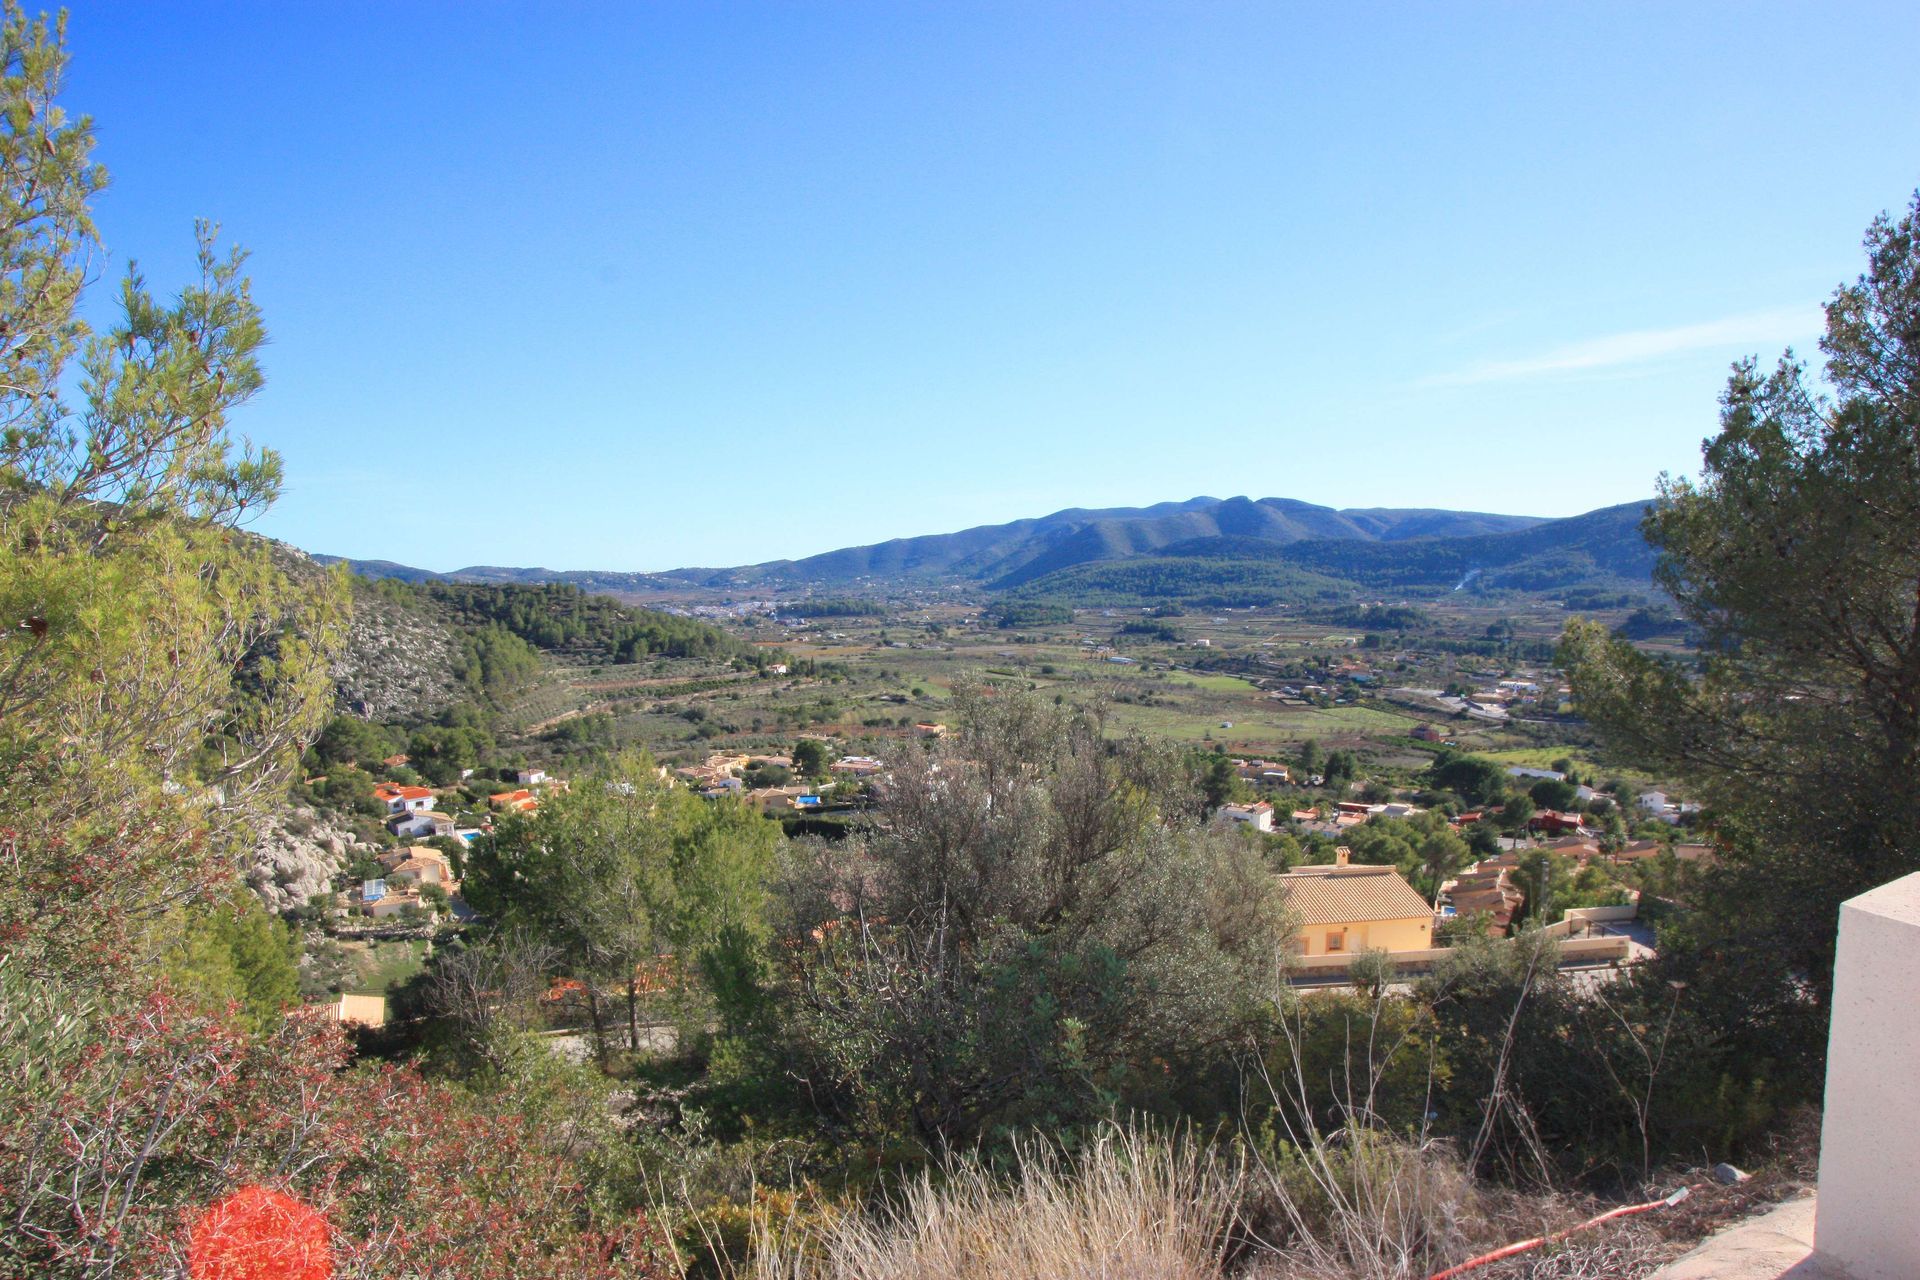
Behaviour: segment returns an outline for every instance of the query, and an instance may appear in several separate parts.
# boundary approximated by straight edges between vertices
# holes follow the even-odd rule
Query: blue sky
[[[1560,516],[1649,495],[1658,472],[1692,469],[1732,358],[1813,347],[1823,298],[1859,271],[1861,230],[1920,186],[1920,6],[1062,4],[107,4],[72,6],[70,105],[93,115],[114,185],[97,206],[113,274],[135,257],[157,287],[183,281],[195,216],[215,217],[245,247],[271,333],[267,386],[237,423],[287,457],[289,494],[255,527],[309,549],[448,569],[473,563],[636,569],[744,563],[1084,506],[1134,505],[1206,494],[1292,497],[1339,506],[1440,506]]]

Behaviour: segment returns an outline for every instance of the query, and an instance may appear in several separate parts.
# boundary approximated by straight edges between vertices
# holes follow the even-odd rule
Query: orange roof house
[[[1424,950],[1432,946],[1433,908],[1389,865],[1350,864],[1350,850],[1340,847],[1333,864],[1300,867],[1278,877],[1285,903],[1299,930],[1295,944],[1297,955],[1316,955],[1348,953],[1375,947],[1392,952]]]
[[[494,809],[524,812],[536,811],[539,803],[537,795],[524,787],[515,790],[489,795],[489,803]]]
[[[1524,895],[1511,881],[1511,871],[1518,865],[1518,855],[1510,853],[1480,860],[1443,887],[1443,898],[1459,918],[1486,913],[1495,932],[1504,934],[1524,900]]]
[[[430,808],[434,800],[434,793],[429,787],[407,786],[391,783],[381,783],[373,789],[374,798],[382,803],[390,813]]]
[[[447,858],[437,850],[426,846],[407,846],[381,855],[378,860],[384,869],[387,879],[404,884],[439,884],[451,891],[457,887]]]

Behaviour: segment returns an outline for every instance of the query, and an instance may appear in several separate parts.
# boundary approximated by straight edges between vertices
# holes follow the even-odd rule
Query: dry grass
[[[848,1215],[809,1233],[764,1236],[745,1275],[755,1280],[1175,1280],[1210,1280],[1220,1276],[1241,1187],[1241,1173],[1207,1147],[1116,1128],[1108,1130],[1090,1149],[1071,1160],[1036,1142],[1020,1150],[1016,1174],[1006,1180],[974,1161],[962,1161],[911,1183],[902,1196],[866,1215]]]
[[[1475,1280],[1644,1280],[1676,1253],[1645,1228],[1625,1226],[1612,1228],[1606,1237],[1579,1241],[1494,1264],[1472,1274]]]
[[[1417,1280],[1496,1247],[1569,1228],[1612,1206],[1587,1197],[1477,1185],[1457,1152],[1445,1144],[1389,1134],[1372,1120],[1373,1079],[1355,1080],[1344,1124],[1333,1132],[1291,1128],[1269,1157],[1129,1127],[1109,1127],[1091,1147],[1070,1158],[1039,1139],[1020,1147],[1011,1175],[969,1160],[924,1175],[890,1200],[811,1224],[763,1230],[735,1280],[1219,1280]],[[1818,1124],[1808,1120],[1786,1136],[1759,1176],[1741,1187],[1716,1187],[1701,1169],[1664,1182],[1662,1190],[1685,1181],[1696,1193],[1682,1207],[1600,1225],[1544,1249],[1477,1270],[1473,1280],[1642,1280],[1713,1229],[1795,1189],[1810,1171]],[[1278,1101],[1289,1082],[1269,1079]],[[1305,1092],[1294,1045],[1295,1086]],[[1282,1111],[1309,1114],[1300,1104]]]
[[[1037,1141],[1022,1148],[1011,1176],[965,1160],[913,1181],[900,1195],[863,1212],[764,1229],[732,1280],[1221,1280],[1417,1280],[1483,1251],[1580,1222],[1606,1206],[1580,1198],[1477,1188],[1446,1149],[1380,1140],[1336,1174],[1342,1189],[1330,1198],[1297,1159],[1277,1164],[1139,1130],[1114,1128],[1073,1159]],[[1641,1280],[1686,1247],[1658,1217],[1613,1222],[1560,1244],[1475,1271],[1475,1280]]]
[[[1248,1168],[1246,1214],[1261,1255],[1260,1272],[1287,1280],[1399,1280],[1431,1274],[1440,1260],[1466,1256],[1486,1235],[1489,1213],[1471,1179],[1446,1149],[1357,1131],[1337,1146],[1315,1138],[1282,1163],[1258,1162]]]

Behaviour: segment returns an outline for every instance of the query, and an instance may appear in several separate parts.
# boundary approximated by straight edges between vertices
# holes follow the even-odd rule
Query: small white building
[[[388,830],[399,839],[414,839],[438,836],[455,836],[456,824],[452,818],[444,814],[429,810],[394,814],[387,822]]]
[[[392,783],[382,783],[373,790],[374,797],[382,803],[389,813],[402,813],[431,809],[435,799],[433,791],[429,788],[417,786],[408,786]]]
[[[1259,801],[1248,805],[1229,804],[1221,806],[1217,816],[1221,821],[1251,825],[1258,831],[1270,833],[1273,829],[1273,807],[1269,802]]]

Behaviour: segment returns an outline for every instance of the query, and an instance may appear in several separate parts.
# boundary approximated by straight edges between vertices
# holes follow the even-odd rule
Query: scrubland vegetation
[[[1920,644],[1911,610],[1920,571],[1913,334],[1920,331],[1920,209],[1868,232],[1869,273],[1829,307],[1827,403],[1809,396],[1799,365],[1735,370],[1701,482],[1669,485],[1647,523],[1661,590],[1699,648],[1665,650],[1535,599],[1388,605],[1319,586],[1309,570],[1387,554],[1310,544],[1267,576],[1188,563],[1179,593],[1160,577],[1181,555],[1039,579],[1009,599],[821,599],[832,629],[699,621],[555,587],[351,583],[238,528],[281,488],[279,459],[238,445],[229,417],[259,385],[263,327],[237,256],[203,230],[198,277],[168,302],[129,276],[122,318],[96,333],[79,319],[92,238],[90,126],[60,107],[61,29],[7,8],[0,165],[0,852],[0,1277],[203,1276],[237,1204],[293,1204],[304,1244],[335,1276],[532,1277],[1414,1277],[1670,1188],[1721,1158],[1755,1163],[1763,1190],[1803,1177],[1807,1110],[1819,1097],[1837,902],[1920,864]],[[1705,806],[1690,822],[1712,858],[1587,879],[1543,850],[1520,867],[1528,901],[1512,938],[1461,928],[1444,958],[1416,978],[1363,954],[1339,989],[1302,992],[1287,981],[1293,926],[1275,875],[1333,843],[1300,824],[1270,835],[1215,822],[1223,801],[1252,797],[1225,748],[1283,756],[1306,780],[1268,794],[1319,810],[1349,796],[1414,799],[1427,815],[1365,821],[1340,838],[1359,861],[1396,865],[1422,894],[1574,792],[1573,778],[1513,780],[1504,761],[1537,759],[1603,784],[1588,813],[1624,842],[1626,780],[1671,779]],[[275,920],[244,887],[253,826],[292,797],[379,843],[378,780],[418,783],[485,830],[447,850],[474,915],[387,956],[388,1024],[350,1031],[297,997],[320,956],[311,912]],[[452,627],[452,700],[381,723],[342,710],[333,677],[358,591]],[[661,771],[714,745],[780,750],[755,776],[821,778],[840,749],[885,751],[884,775],[847,785],[836,822],[786,828],[734,799],[705,800]],[[1660,911],[1659,959],[1607,974],[1563,972],[1540,922],[1632,886]],[[1488,1276],[1638,1276],[1709,1218],[1674,1215],[1610,1227]],[[1520,717],[1475,718],[1447,685],[1549,662],[1571,682]],[[535,809],[489,808],[489,791],[529,764],[568,769]],[[1251,588],[1285,590],[1290,614],[1190,617]],[[1644,600],[1586,577],[1587,605],[1625,617]],[[1393,560],[1437,579],[1460,569],[1456,548]],[[1103,617],[1120,599],[1152,599],[1152,616]],[[1514,580],[1555,566],[1515,556]]]

